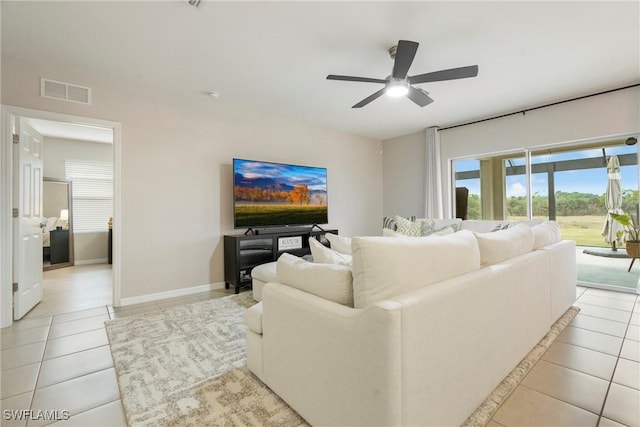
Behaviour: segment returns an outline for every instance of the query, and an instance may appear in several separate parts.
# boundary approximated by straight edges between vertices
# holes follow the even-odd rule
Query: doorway
[[[64,136],[61,129],[89,132],[94,131],[110,134],[110,141],[102,141],[111,145],[110,157],[113,167],[113,180],[111,185],[113,202],[112,220],[113,230],[109,232],[111,256],[104,256],[106,265],[106,258],[112,259],[110,281],[112,297],[110,303],[116,306],[120,306],[120,271],[119,230],[118,226],[120,215],[119,210],[120,202],[119,179],[120,139],[121,127],[119,123],[99,119],[75,116],[9,106],[2,106],[3,129],[2,138],[2,148],[0,152],[0,172],[3,179],[0,198],[1,213],[0,232],[2,239],[0,246],[0,276],[1,282],[0,293],[0,327],[10,326],[12,322],[11,311],[13,300],[13,280],[12,267],[14,260],[12,248],[12,200],[13,170],[11,162],[13,148],[12,139],[13,122],[21,117],[31,122],[58,126],[58,131],[44,130],[45,142],[47,138],[62,140],[74,140]],[[64,180],[54,173],[45,171],[45,175]],[[77,238],[75,244],[69,249],[78,253]],[[78,259],[76,255],[75,266],[68,268],[85,267],[78,265]],[[93,264],[96,259],[91,259],[84,264]],[[67,213],[59,212],[58,219]],[[74,259],[71,251],[69,264]],[[69,225],[72,226],[72,220],[67,220]],[[64,223],[59,227],[64,230]],[[103,258],[101,255],[93,258]],[[85,269],[90,269],[88,265]]]

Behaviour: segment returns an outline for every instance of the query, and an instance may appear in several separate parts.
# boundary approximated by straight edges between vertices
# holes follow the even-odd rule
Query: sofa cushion
[[[517,224],[506,229],[488,233],[475,232],[475,236],[478,242],[482,266],[492,265],[513,257],[529,252],[533,249],[534,240],[533,233],[530,227],[524,224]]]
[[[261,301],[251,307],[245,311],[243,315],[245,323],[249,329],[258,334],[262,334],[262,321],[263,305]]]
[[[266,283],[273,282],[277,280],[276,271],[276,261],[259,265],[255,267],[251,270],[252,284],[252,295],[254,300],[258,302],[262,300],[262,289]]]
[[[461,222],[461,229],[476,232],[487,232],[496,231],[500,230],[504,228],[507,229],[510,223],[509,221],[489,220],[466,220]]]
[[[454,227],[455,226],[448,226],[441,229],[439,229],[433,232],[426,236],[424,237],[435,236],[443,236],[447,235],[452,234],[456,231]]]
[[[351,238],[340,236],[336,234],[330,233],[325,233],[325,236],[330,243],[332,249],[340,253],[345,254],[352,255],[351,244]]]
[[[267,263],[261,264],[255,267],[251,271],[251,277],[266,283],[276,280],[276,262],[269,262]]]
[[[285,253],[279,257],[277,264],[277,272],[278,282],[288,285],[342,305],[353,306],[353,294],[352,273],[350,268],[344,265],[332,264],[321,264],[309,262],[303,259],[287,253]]]
[[[352,260],[352,256],[347,254],[340,253],[332,249],[328,248],[319,242],[313,237],[309,237],[309,244],[314,263],[329,264],[338,264],[347,266],[351,266]]]
[[[394,230],[386,228],[383,228],[382,231],[382,236],[389,237],[409,237],[405,235]]]
[[[533,250],[541,249],[540,248],[557,242],[561,240],[560,229],[558,225],[555,221],[547,221],[545,222],[531,227],[534,237]]]
[[[352,238],[354,307],[363,308],[375,302],[397,296],[416,289],[476,270],[480,268],[480,256],[477,242],[473,234],[467,230],[445,236],[432,236],[420,238],[356,237]]]

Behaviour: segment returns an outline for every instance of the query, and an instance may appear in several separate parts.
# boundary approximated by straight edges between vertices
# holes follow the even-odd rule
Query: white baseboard
[[[138,296],[137,297],[121,298],[121,306],[125,306],[156,301],[183,296],[188,296],[213,290],[224,289],[226,283],[222,282],[201,285],[157,293]]]
[[[80,265],[99,264],[105,264],[109,261],[108,260],[107,258],[103,258],[99,259],[94,259],[78,260],[74,260],[74,265]]]

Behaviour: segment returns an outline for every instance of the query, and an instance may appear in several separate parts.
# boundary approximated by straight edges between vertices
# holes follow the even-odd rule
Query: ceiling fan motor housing
[[[392,60],[395,60],[396,55],[397,51],[397,45],[394,45],[388,49],[388,52]]]

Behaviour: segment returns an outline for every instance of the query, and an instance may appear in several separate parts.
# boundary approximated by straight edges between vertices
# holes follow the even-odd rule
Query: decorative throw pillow
[[[443,236],[451,234],[453,234],[455,231],[453,226],[449,226],[442,229],[435,231],[428,236]]]
[[[510,227],[510,223],[505,223],[496,225],[493,229],[490,230],[490,232],[494,232],[507,229]]]
[[[455,232],[460,231],[462,224],[462,220],[457,218],[455,219],[421,219],[423,227],[422,231],[422,235],[426,236],[446,230],[444,234],[448,234],[448,228],[450,228]]]
[[[422,224],[422,228],[421,232],[422,236],[427,236],[435,232],[436,230],[436,221],[437,220],[428,218],[426,219],[421,219],[417,221]]]
[[[336,251],[326,247],[320,243],[313,237],[309,237],[309,244],[314,263],[329,264],[336,264],[348,266],[351,266],[352,261],[352,257],[346,254],[342,254]]]
[[[353,296],[352,273],[350,268],[346,266],[334,264],[318,264],[309,262],[303,259],[287,253],[283,253],[278,259],[276,265],[277,278],[278,282],[304,291],[331,301],[348,306],[353,307]]]
[[[400,216],[395,216],[394,219],[396,223],[397,227],[396,231],[404,235],[413,237],[417,237],[422,236],[422,229],[423,227],[422,222],[414,222],[404,218]]]
[[[408,236],[392,230],[387,229],[383,229],[382,236],[386,237],[390,237],[413,238],[422,238],[434,236],[443,236],[451,234],[455,232],[454,226],[449,226],[434,232],[426,236]]]
[[[383,229],[387,229],[394,230],[394,232],[397,228],[396,222],[395,222],[394,218],[387,217],[383,217]]]
[[[334,250],[343,254],[351,255],[351,238],[341,236],[331,233],[326,233],[325,236],[330,243],[330,247]]]

